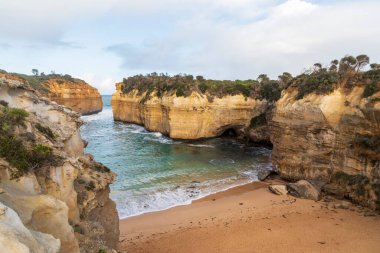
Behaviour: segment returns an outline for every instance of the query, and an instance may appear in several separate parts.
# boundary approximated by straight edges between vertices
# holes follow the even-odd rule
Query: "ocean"
[[[89,142],[85,151],[94,155],[95,159],[107,166],[118,175],[115,182],[111,186],[111,197],[116,203],[120,218],[125,218],[149,212],[162,210],[179,205],[189,204],[194,200],[232,187],[249,183],[257,180],[257,170],[262,169],[269,169],[271,165],[271,149],[240,142],[232,138],[223,137],[196,141],[173,140],[157,132],[150,132],[138,125],[114,121],[110,104],[111,96],[102,96],[104,106],[103,111],[97,114],[81,117],[86,122],[81,128],[82,138]]]

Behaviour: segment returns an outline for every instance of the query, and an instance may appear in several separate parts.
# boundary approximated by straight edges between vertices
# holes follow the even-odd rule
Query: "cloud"
[[[268,73],[274,77],[284,71],[290,71],[297,74],[305,67],[318,61],[329,62],[331,58],[340,57],[350,53],[354,54],[365,53],[379,61],[378,48],[380,41],[380,30],[373,27],[380,9],[380,3],[373,1],[347,2],[335,2],[331,4],[320,4],[299,0],[291,0],[268,7],[264,16],[257,20],[238,22],[240,13],[235,13],[236,17],[225,20],[215,20],[213,15],[195,15],[177,23],[175,31],[166,37],[147,37],[139,43],[123,43],[110,46],[105,49],[112,52],[123,58],[123,68],[128,69],[134,69],[165,70],[169,72],[187,72],[206,75],[216,78],[254,78],[261,73]],[[242,6],[247,8],[242,0]]]
[[[4,43],[0,42],[0,49],[7,49],[11,48],[11,45],[7,43]]]

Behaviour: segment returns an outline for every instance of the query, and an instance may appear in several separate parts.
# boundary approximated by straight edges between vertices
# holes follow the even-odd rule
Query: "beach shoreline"
[[[148,213],[120,220],[120,240],[118,248],[119,252],[356,252],[359,247],[361,252],[376,252],[380,247],[380,216],[372,214],[368,215],[365,209],[353,205],[345,206],[346,209],[336,208],[338,200],[318,201],[299,199],[289,196],[280,196],[270,193],[267,188],[269,184],[281,182],[270,180],[265,182],[256,182],[236,187],[204,197],[189,204],[175,207],[166,210]]]

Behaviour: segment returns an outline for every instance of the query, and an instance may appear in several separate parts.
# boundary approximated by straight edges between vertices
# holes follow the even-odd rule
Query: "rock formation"
[[[150,131],[155,131],[160,132],[172,138],[185,139],[194,139],[214,137],[221,135],[227,130],[232,129],[238,134],[243,133],[250,125],[251,119],[264,113],[268,103],[264,100],[253,99],[240,94],[234,95],[226,95],[221,98],[217,97],[211,97],[194,91],[188,96],[178,96],[174,93],[170,94],[165,94],[159,98],[156,93],[145,101],[146,93],[139,94],[138,90],[133,90],[125,94],[121,89],[122,83],[116,84],[116,91],[112,97],[112,108],[115,121],[116,120],[142,125]]]
[[[6,247],[12,250],[6,252],[96,252],[100,249],[115,248],[118,241],[119,230],[117,214],[115,204],[109,197],[109,185],[114,180],[115,176],[109,169],[93,160],[92,156],[84,153],[84,143],[80,137],[79,128],[82,122],[79,118],[79,114],[39,96],[24,80],[16,76],[3,73],[0,77],[0,200],[0,247],[6,240]]]
[[[47,95],[51,100],[56,102],[84,115],[92,114],[100,112],[102,109],[102,100],[100,95],[97,89],[91,86],[85,82],[81,80],[75,79],[74,81],[70,81],[57,78],[52,78],[54,79],[49,79],[42,84],[47,88],[48,92]]]
[[[294,85],[288,88],[277,102],[270,123],[270,136],[273,147],[272,160],[282,178],[294,181],[302,179],[319,180],[330,183],[323,188],[327,192],[349,198],[361,204],[380,209],[380,91],[368,97],[363,97],[365,83],[357,83],[351,88],[343,80],[330,94],[321,94],[311,93],[300,99],[298,95],[299,91]]]

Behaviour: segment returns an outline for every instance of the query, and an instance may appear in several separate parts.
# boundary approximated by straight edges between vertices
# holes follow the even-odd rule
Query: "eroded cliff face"
[[[256,100],[239,95],[208,98],[204,95],[194,92],[188,97],[177,97],[175,94],[171,95],[165,94],[161,97],[153,96],[148,100],[144,101],[145,94],[138,95],[137,89],[125,94],[121,90],[121,84],[116,84],[116,91],[112,97],[112,108],[115,121],[116,120],[143,125],[147,130],[160,132],[172,138],[181,139],[194,139],[214,137],[221,135],[228,129],[232,129],[239,133],[249,126],[252,118],[261,114],[266,110],[267,102],[262,100]]]
[[[91,86],[83,81],[75,81],[75,82],[59,79],[51,79],[43,83],[48,91],[47,95],[51,100],[56,102],[84,115],[97,113],[102,110],[102,100],[100,95],[97,89]]]
[[[282,177],[290,180],[307,179],[317,179],[328,183],[324,188],[326,192],[346,197],[365,205],[380,209],[380,121],[380,91],[368,98],[363,98],[364,85],[358,85],[349,91],[341,87],[328,95],[321,95],[311,94],[296,101],[297,87],[291,87],[284,91],[273,112],[270,124],[270,136],[273,147],[272,160]]]
[[[49,159],[41,163],[23,170],[4,157],[0,157],[0,248],[6,248],[13,252],[96,252],[100,249],[115,248],[118,241],[119,232],[118,217],[115,204],[109,197],[109,184],[113,182],[115,175],[107,168],[93,160],[92,156],[84,153],[84,145],[79,132],[79,128],[82,123],[78,114],[66,108],[41,97],[25,83],[21,80],[11,75],[2,75],[0,79],[0,115],[2,128],[0,132],[2,141],[12,141],[35,151],[39,151],[38,155],[49,155]],[[12,117],[16,115],[12,108],[23,108],[28,114],[24,122],[19,120],[18,124],[12,125],[5,121],[5,113],[13,112]]]

